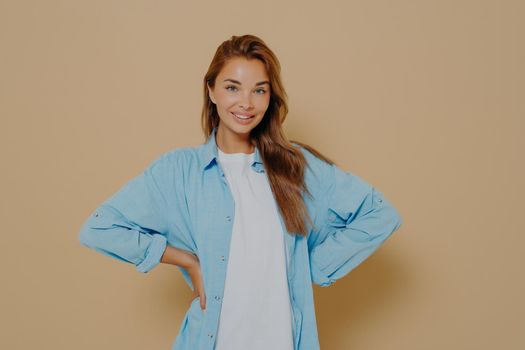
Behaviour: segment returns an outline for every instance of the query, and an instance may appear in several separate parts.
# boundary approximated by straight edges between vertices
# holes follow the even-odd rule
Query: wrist
[[[196,257],[190,252],[168,245],[164,253],[161,258],[161,262],[182,267],[188,269],[192,267],[195,263]]]

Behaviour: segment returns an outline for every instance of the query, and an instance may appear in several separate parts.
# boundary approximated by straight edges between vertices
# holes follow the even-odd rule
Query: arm
[[[178,266],[184,268],[188,270],[194,267],[197,262],[199,261],[196,255],[188,251],[181,249],[168,245],[165,251],[160,260],[161,263],[164,263]]]
[[[129,181],[99,206],[82,225],[79,235],[81,244],[105,255],[125,262],[134,264],[139,272],[146,273],[158,265],[167,247],[167,235],[170,228],[168,203],[167,198],[173,189],[172,180],[173,167],[168,157],[161,156],[150,164],[142,173]]]
[[[326,199],[323,203],[322,211],[326,217],[326,225],[330,231],[324,240],[312,247],[310,254],[310,265],[312,281],[321,286],[328,286],[349,273],[375,251],[394,232],[402,225],[402,219],[399,213],[391,204],[383,194],[358,176],[344,171],[334,165],[330,165],[328,177],[331,181],[326,193]]]

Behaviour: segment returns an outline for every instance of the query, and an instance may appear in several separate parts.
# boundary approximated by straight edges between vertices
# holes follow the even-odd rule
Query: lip
[[[254,116],[256,115],[251,115],[251,118],[246,119],[242,119],[236,116],[235,113],[231,112],[229,113],[231,114],[233,119],[239,124],[243,125],[247,125],[251,123],[254,119]]]
[[[256,114],[246,114],[235,112],[231,112],[231,113],[242,116],[247,116],[252,117]]]

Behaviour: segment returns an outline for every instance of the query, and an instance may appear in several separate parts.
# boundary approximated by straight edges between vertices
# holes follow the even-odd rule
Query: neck
[[[245,135],[238,134],[230,131],[225,128],[221,128],[221,125],[219,125],[216,136],[216,142],[218,147],[222,152],[227,153],[243,153],[248,154],[254,152],[255,147],[252,143],[249,137],[249,134]]]

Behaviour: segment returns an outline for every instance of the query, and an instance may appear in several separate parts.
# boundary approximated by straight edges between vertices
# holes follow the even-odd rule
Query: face
[[[251,130],[257,126],[263,118],[270,101],[270,88],[269,79],[264,64],[257,59],[233,58],[228,61],[224,66],[217,77],[215,82],[215,86],[213,90],[208,87],[210,98],[217,108],[220,120],[218,129],[226,137],[239,137],[243,139],[247,139]]]

